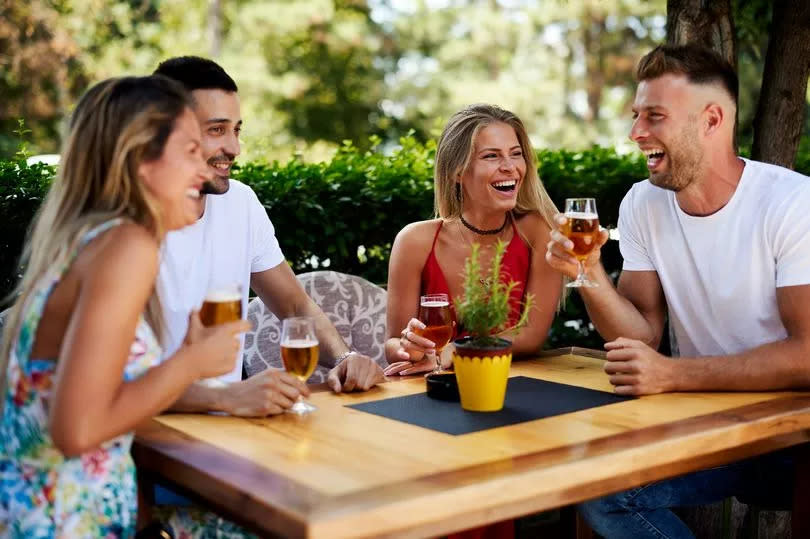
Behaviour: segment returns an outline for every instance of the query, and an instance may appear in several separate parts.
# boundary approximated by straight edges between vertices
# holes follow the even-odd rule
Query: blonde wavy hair
[[[177,119],[190,104],[190,99],[181,85],[162,76],[112,78],[96,84],[83,95],[71,117],[67,136],[63,148],[57,175],[33,223],[21,260],[24,273],[11,297],[15,300],[7,316],[3,340],[0,346],[0,388],[5,392],[6,375],[12,349],[20,331],[26,307],[38,285],[53,269],[68,263],[84,235],[95,226],[114,218],[122,218],[144,226],[160,240],[164,233],[159,206],[138,176],[139,165],[159,158]],[[147,304],[146,319],[161,340],[165,332],[158,295],[154,291]],[[0,411],[4,402],[0,398]]]
[[[501,123],[509,125],[514,129],[526,161],[526,174],[524,180],[520,185],[515,208],[513,212],[519,215],[535,211],[541,215],[550,228],[554,227],[553,218],[558,212],[542,183],[537,172],[537,164],[535,154],[523,123],[515,114],[499,107],[487,104],[473,104],[456,113],[450,118],[439,139],[436,152],[434,174],[434,206],[435,216],[447,219],[458,219],[461,215],[463,207],[463,191],[457,180],[471,163],[474,151],[474,142],[479,132],[490,124]]]

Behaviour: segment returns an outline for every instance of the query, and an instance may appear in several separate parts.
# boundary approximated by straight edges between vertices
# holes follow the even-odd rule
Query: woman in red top
[[[497,240],[507,243],[500,278],[519,282],[511,297],[510,322],[516,322],[525,293],[532,293],[536,300],[527,325],[513,336],[513,353],[519,354],[533,353],[541,347],[546,338],[560,298],[562,279],[544,260],[545,245],[549,242],[553,216],[558,212],[537,175],[534,153],[522,122],[511,112],[489,105],[473,105],[457,113],[451,118],[440,137],[436,153],[434,179],[436,219],[408,224],[396,237],[389,262],[386,355],[389,365],[384,374],[410,374],[431,370],[434,365],[432,358],[424,356],[434,351],[435,344],[417,335],[414,330],[424,327],[416,318],[421,294],[447,293],[452,300],[463,293],[462,273],[473,242],[481,245],[479,259],[484,270],[489,267]],[[442,351],[442,362],[445,367],[451,364],[452,348],[451,344]]]

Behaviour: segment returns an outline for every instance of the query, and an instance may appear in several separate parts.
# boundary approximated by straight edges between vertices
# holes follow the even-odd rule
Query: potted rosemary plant
[[[456,318],[467,335],[454,341],[453,361],[463,409],[473,411],[499,411],[503,406],[512,355],[512,342],[505,337],[526,323],[533,299],[531,295],[527,293],[518,321],[510,325],[510,294],[518,283],[514,281],[504,282],[501,278],[501,266],[506,244],[500,241],[496,244],[495,252],[486,278],[482,278],[479,260],[479,244],[473,244],[470,256],[465,262],[464,283],[464,296],[455,300]]]

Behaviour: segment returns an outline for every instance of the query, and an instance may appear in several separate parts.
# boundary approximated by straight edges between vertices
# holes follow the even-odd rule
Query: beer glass
[[[199,313],[202,324],[207,327],[240,320],[242,317],[242,298],[241,287],[238,285],[227,285],[225,286],[217,286],[209,290],[205,297],[204,301]]]
[[[304,382],[310,377],[318,363],[319,351],[319,344],[314,329],[314,320],[310,317],[291,317],[283,320],[281,339],[281,356],[286,371]],[[299,396],[298,400],[287,412],[302,415],[308,414],[316,410],[315,406],[305,400],[303,396]]]
[[[566,200],[564,216],[568,219],[561,231],[574,245],[572,251],[578,262],[578,274],[575,280],[567,284],[568,287],[594,287],[599,286],[585,276],[584,260],[589,256],[598,242],[599,232],[599,223],[595,200],[591,198],[570,198]]]
[[[217,285],[209,289],[199,312],[200,319],[203,325],[208,327],[240,320],[242,316],[242,299],[241,286],[237,284]],[[223,387],[227,384],[217,378],[209,378],[199,381],[210,387]]]
[[[418,318],[426,327],[421,330],[416,330],[417,334],[435,343],[436,348],[434,373],[442,372],[441,361],[441,351],[451,340],[453,333],[453,325],[448,294],[441,293],[421,296]]]

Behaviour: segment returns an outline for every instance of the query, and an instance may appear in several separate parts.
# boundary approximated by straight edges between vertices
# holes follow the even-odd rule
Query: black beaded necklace
[[[479,235],[495,235],[501,233],[507,225],[509,218],[509,214],[506,212],[503,224],[499,228],[486,230],[478,228],[472,225],[464,219],[463,215],[460,216],[461,223],[468,229],[475,233]]]

